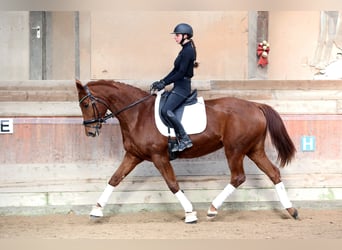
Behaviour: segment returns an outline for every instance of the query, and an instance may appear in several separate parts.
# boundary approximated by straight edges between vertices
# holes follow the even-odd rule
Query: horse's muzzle
[[[96,137],[99,133],[97,131],[93,132],[91,131],[89,131],[85,134],[88,136],[92,137]]]
[[[102,124],[97,124],[94,126],[86,126],[86,130],[85,132],[87,136],[94,137],[98,136],[100,134],[100,130],[102,126]]]

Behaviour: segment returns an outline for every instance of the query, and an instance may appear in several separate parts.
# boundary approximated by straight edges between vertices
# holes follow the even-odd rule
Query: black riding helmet
[[[173,32],[170,34],[187,34],[189,39],[193,36],[193,31],[192,27],[188,24],[184,23],[181,23],[179,24],[175,27]]]

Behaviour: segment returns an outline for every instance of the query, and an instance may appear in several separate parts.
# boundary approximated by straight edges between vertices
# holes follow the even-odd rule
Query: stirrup
[[[176,145],[175,143],[171,150],[171,152],[178,152],[179,150],[179,144],[177,143]]]
[[[180,139],[178,143],[179,144],[175,144],[171,151],[174,152],[180,151],[178,152],[180,152],[184,150],[193,146],[193,144],[190,138],[188,137],[186,138]]]
[[[191,141],[183,142],[182,140],[178,145],[178,151],[182,151],[188,148],[191,148],[193,145]]]

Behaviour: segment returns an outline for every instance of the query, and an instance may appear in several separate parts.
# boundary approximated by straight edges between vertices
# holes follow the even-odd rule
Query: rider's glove
[[[157,81],[153,83],[152,84],[150,87],[151,91],[155,90],[159,91],[165,88],[165,82],[162,80],[158,81]]]

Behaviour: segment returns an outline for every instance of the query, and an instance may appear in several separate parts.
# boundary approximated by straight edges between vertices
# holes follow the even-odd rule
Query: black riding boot
[[[182,125],[172,111],[168,110],[167,112],[167,116],[168,120],[172,123],[173,127],[175,130],[177,137],[178,141],[178,145],[176,144],[171,150],[172,152],[181,151],[182,151],[193,146],[192,142],[190,138],[186,133]]]

